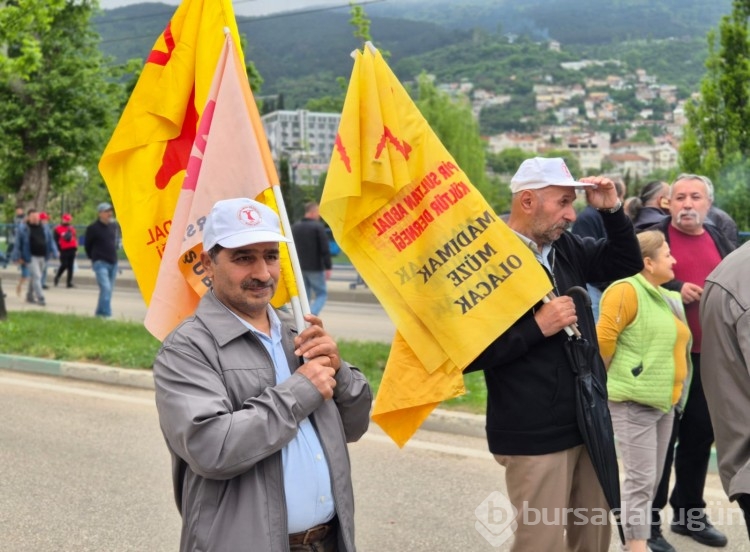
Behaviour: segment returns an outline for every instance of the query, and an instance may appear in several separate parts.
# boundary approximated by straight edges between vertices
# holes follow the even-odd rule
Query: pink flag
[[[278,211],[271,193],[263,194],[278,180],[264,157],[271,157],[265,136],[256,134],[253,118],[259,118],[246,74],[230,35],[228,33],[214,76],[209,96],[191,153],[186,174],[178,200],[155,287],[144,323],[147,329],[161,341],[184,318],[193,313],[201,297],[211,286],[205,275],[200,260],[202,248],[202,231],[205,218],[216,201],[234,197],[246,197],[262,201]],[[280,283],[277,295],[287,296],[287,289]]]

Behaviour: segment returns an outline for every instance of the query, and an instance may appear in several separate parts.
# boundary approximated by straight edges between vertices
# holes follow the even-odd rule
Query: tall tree
[[[94,32],[89,20],[98,6],[98,0],[9,0],[0,11],[0,133],[3,137],[0,153],[0,188],[15,195],[17,206],[44,209],[52,189],[62,190],[80,180],[82,174],[97,179],[96,165],[122,99],[123,86],[114,80],[115,73],[108,69],[98,47],[99,35]]]
[[[716,185],[716,198],[718,203],[734,217],[740,229],[750,229],[750,182],[745,177],[750,171],[748,160],[750,156],[750,45],[747,20],[750,16],[750,0],[734,0],[732,13],[722,18],[718,30],[718,42],[715,30],[708,34],[709,55],[706,64],[706,72],[701,82],[700,99],[686,105],[687,124],[683,143],[680,149],[680,165],[683,170],[708,175]]]
[[[467,175],[474,186],[484,194],[488,193],[486,173],[485,150],[484,143],[480,135],[477,121],[474,119],[469,101],[466,97],[451,98],[448,94],[437,89],[430,78],[424,73],[418,78],[418,98],[415,102],[423,115],[437,135],[461,168]]]

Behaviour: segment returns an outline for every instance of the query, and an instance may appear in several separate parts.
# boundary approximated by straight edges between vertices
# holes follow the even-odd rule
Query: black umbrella
[[[621,498],[620,493],[619,472],[614,440],[614,433],[607,401],[606,378],[606,370],[596,345],[589,342],[578,330],[577,325],[566,327],[568,338],[565,344],[565,351],[571,367],[576,376],[577,423],[602,489],[616,522],[621,541],[624,545],[625,540],[620,517]],[[586,290],[576,285],[565,293],[566,295],[577,294],[583,295],[587,305],[592,305]]]

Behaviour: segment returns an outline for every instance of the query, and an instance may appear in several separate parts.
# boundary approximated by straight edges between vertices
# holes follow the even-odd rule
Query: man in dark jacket
[[[104,318],[112,318],[111,299],[118,268],[117,245],[117,236],[116,227],[113,223],[113,209],[111,204],[105,202],[98,205],[97,210],[99,219],[87,227],[84,245],[87,256],[92,262],[92,267],[95,273],[99,290],[99,295],[95,315]]]
[[[37,304],[42,307],[46,305],[43,289],[42,278],[44,270],[49,259],[58,257],[58,250],[48,225],[42,223],[39,212],[34,209],[29,209],[26,223],[19,225],[12,257],[13,261],[29,268],[30,278],[26,298],[27,303]]]
[[[577,218],[571,229],[572,232],[582,237],[591,237],[595,239],[607,238],[607,234],[597,209],[588,204],[577,216]],[[599,319],[599,305],[603,292],[608,286],[610,282],[598,282],[594,283],[587,283],[586,288],[590,296],[595,320]],[[613,179],[619,200],[624,202],[626,193],[626,186],[623,180],[619,177]]]
[[[292,233],[299,260],[305,286],[310,306],[311,313],[317,316],[322,309],[327,298],[327,280],[331,277],[332,263],[328,238],[325,227],[320,221],[319,207],[317,203],[311,202],[305,205],[305,217],[292,226]]]
[[[702,496],[714,437],[709,413],[701,381],[701,327],[699,317],[699,304],[707,276],[734,248],[716,225],[706,223],[711,203],[713,186],[708,177],[681,173],[670,188],[670,216],[653,227],[664,233],[676,262],[674,269],[676,279],[663,286],[681,294],[693,340],[691,355],[693,375],[689,388],[688,399],[682,415],[675,417],[675,424],[660,484],[654,502],[654,515],[651,538],[647,543],[653,552],[671,552],[675,549],[665,540],[661,532],[660,511],[666,504],[673,459],[675,470],[675,484],[669,500],[674,512],[671,528],[673,532],[691,537],[701,544],[719,547],[726,546],[727,538],[712,525],[704,511],[706,504]]]
[[[569,549],[593,552],[608,551],[611,531],[605,513],[609,510],[577,424],[575,376],[565,356],[566,326],[577,323],[582,335],[591,343],[597,343],[592,311],[582,298],[565,295],[572,286],[585,286],[586,282],[615,280],[639,272],[643,266],[639,247],[630,221],[624,213],[613,182],[604,177],[588,177],[575,182],[562,159],[533,158],[524,162],[511,181],[512,203],[508,224],[531,249],[548,272],[557,297],[545,303],[540,303],[523,316],[480,355],[466,370],[484,370],[488,390],[487,435],[490,450],[504,467],[509,500],[518,511],[513,551],[555,552],[566,549],[565,538]],[[576,219],[575,209],[576,187],[586,187],[587,203],[599,211],[608,239],[582,238],[566,231]],[[534,523],[536,513],[558,523]],[[566,511],[580,513],[584,520],[565,515]],[[595,374],[605,388],[606,373]]]

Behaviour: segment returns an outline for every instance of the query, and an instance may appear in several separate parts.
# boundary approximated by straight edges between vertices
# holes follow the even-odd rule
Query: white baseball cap
[[[235,248],[258,243],[275,242],[289,242],[293,241],[282,234],[278,215],[269,207],[259,202],[246,198],[234,198],[216,202],[206,219],[203,230],[203,249],[208,251],[217,244],[227,248]]]
[[[594,186],[594,184],[579,182],[574,179],[562,158],[547,158],[535,157],[524,161],[512,178],[510,184],[512,194],[524,190],[531,190],[544,188],[548,186],[573,186],[577,187]]]

